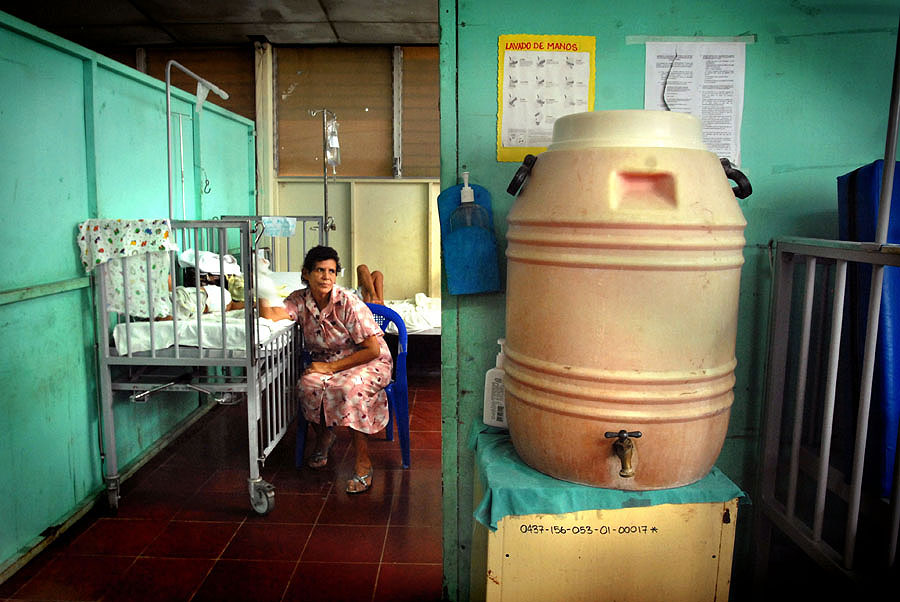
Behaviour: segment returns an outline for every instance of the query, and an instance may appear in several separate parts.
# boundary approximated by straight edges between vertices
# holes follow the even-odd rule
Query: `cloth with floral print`
[[[384,387],[390,384],[392,368],[391,353],[380,328],[366,305],[348,290],[335,284],[328,305],[320,312],[308,288],[300,292],[302,303],[298,303],[299,315],[297,320],[303,331],[304,343],[312,361],[329,362],[344,358],[360,349],[360,344],[368,337],[376,335],[380,351],[379,357],[366,363],[331,374],[309,373],[300,378],[301,404],[304,415],[308,421],[318,422],[323,409],[326,426],[346,426],[364,433],[376,433],[386,426],[388,419],[388,403]]]
[[[91,219],[79,224],[78,244],[81,251],[81,261],[87,273],[99,265],[106,264],[106,307],[108,311],[125,312],[126,304],[130,315],[140,317],[162,317],[171,314],[171,295],[168,281],[170,262],[168,252],[179,250],[172,240],[170,225],[167,219],[138,220],[107,219]]]

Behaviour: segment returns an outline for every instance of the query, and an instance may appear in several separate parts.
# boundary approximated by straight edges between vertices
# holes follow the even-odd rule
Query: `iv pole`
[[[336,229],[333,217],[329,216],[328,209],[328,193],[327,172],[328,162],[327,158],[328,144],[328,134],[327,129],[328,115],[330,114],[332,119],[336,120],[335,113],[325,108],[317,110],[309,110],[310,115],[314,117],[321,113],[322,115],[322,137],[323,149],[322,162],[323,166],[324,206],[324,234],[323,239],[326,246],[329,244],[328,237],[328,232]]]
[[[168,170],[169,206],[169,221],[172,222],[173,212],[173,189],[172,172],[173,168],[172,149],[171,104],[171,67],[175,66],[207,88],[215,93],[223,99],[228,99],[229,95],[224,91],[212,83],[189,70],[179,63],[173,60],[169,60],[166,65],[165,73],[166,77],[166,103],[167,125],[167,148]],[[184,204],[183,205],[183,214],[182,219],[186,219]]]

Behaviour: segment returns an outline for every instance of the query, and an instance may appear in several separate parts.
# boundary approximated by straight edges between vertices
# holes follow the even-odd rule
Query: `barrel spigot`
[[[625,478],[632,478],[635,472],[632,463],[633,456],[635,449],[635,445],[632,439],[642,437],[642,431],[627,431],[623,429],[617,432],[605,432],[605,438],[617,438],[613,445],[613,450],[618,457],[621,463],[621,469],[618,475]]]

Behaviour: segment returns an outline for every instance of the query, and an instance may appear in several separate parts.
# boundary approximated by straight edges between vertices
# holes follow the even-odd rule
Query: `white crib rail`
[[[779,529],[818,564],[855,579],[883,575],[896,563],[898,520],[898,486],[896,473],[900,458],[896,458],[892,501],[888,509],[885,502],[862,488],[877,330],[867,329],[863,371],[857,400],[840,399],[837,388],[847,268],[849,264],[874,266],[873,274],[886,266],[900,266],[900,246],[804,239],[786,239],[777,243],[766,387],[766,397],[756,523],[756,579],[765,580],[772,527]],[[824,536],[829,493],[847,504],[843,516],[843,542]],[[867,539],[873,531],[882,537],[873,549],[867,544],[867,562],[858,563],[860,508],[866,508]],[[845,447],[852,450],[850,471],[832,456],[835,429],[853,438]],[[810,341],[814,323],[830,334],[827,349],[814,349]],[[805,271],[802,306],[794,311],[795,267]],[[836,399],[857,409],[852,419],[835,414]],[[814,499],[812,516],[800,516],[798,496]],[[807,383],[825,386],[818,396],[807,391]],[[824,375],[809,374],[811,366],[826,366]],[[790,352],[796,353],[795,369],[789,374]],[[799,477],[813,479],[812,494]],[[833,522],[838,509],[831,505],[828,520]],[[793,407],[784,397],[793,386]],[[808,440],[819,441],[818,447],[804,443],[804,431]],[[826,300],[829,284],[831,278],[831,301]]]

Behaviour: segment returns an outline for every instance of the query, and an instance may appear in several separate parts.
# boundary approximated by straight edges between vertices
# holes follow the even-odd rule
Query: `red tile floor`
[[[362,495],[348,496],[343,489],[354,467],[349,432],[341,428],[326,469],[294,468],[294,430],[289,432],[266,463],[261,475],[276,487],[274,510],[265,517],[251,511],[246,483],[248,471],[245,404],[216,407],[123,483],[119,512],[113,516],[102,510],[93,511],[0,586],[0,600],[207,601],[439,601],[442,593],[440,375],[410,376],[411,468],[403,470],[397,438],[391,443],[374,437],[369,446],[376,469],[372,490]]]

